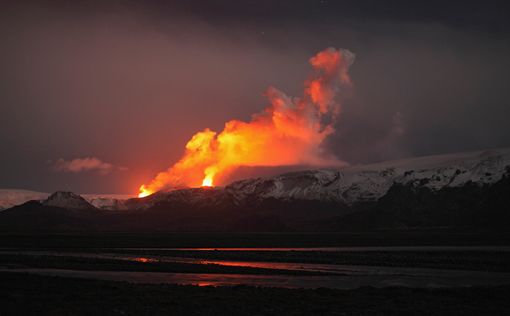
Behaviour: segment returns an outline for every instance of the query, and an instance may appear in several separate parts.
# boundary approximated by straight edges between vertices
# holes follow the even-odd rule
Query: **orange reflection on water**
[[[155,260],[150,258],[142,257],[137,257],[133,259],[134,261],[144,263],[155,262]]]
[[[243,267],[257,268],[274,269],[286,269],[293,268],[297,265],[290,263],[270,262],[258,262],[236,261],[226,261],[220,260],[216,261],[212,260],[204,260],[200,263],[205,264],[215,264],[224,266]]]
[[[193,285],[196,285],[200,287],[210,286],[214,286],[216,284],[212,282],[206,282],[200,281],[202,282],[199,282]]]

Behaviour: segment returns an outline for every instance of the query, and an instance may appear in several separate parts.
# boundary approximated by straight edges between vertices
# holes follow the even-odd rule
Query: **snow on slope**
[[[239,202],[251,197],[262,199],[270,197],[280,199],[329,200],[351,204],[355,202],[376,200],[385,194],[394,183],[408,184],[416,186],[423,186],[436,190],[446,187],[454,187],[461,186],[470,181],[480,184],[489,184],[498,181],[510,168],[510,148],[502,149],[423,157],[365,165],[345,167],[337,170],[330,169],[314,170],[289,173],[274,177],[243,180],[228,185],[226,190],[232,193]]]
[[[135,195],[110,194],[81,194],[81,196],[94,206],[99,209],[108,210],[120,210],[125,209],[124,201],[131,198],[135,198]]]
[[[98,209],[119,210],[130,208],[139,209],[147,208],[161,201],[178,202],[182,201],[195,205],[217,203],[230,198],[237,204],[250,203],[254,200],[262,200],[268,198],[287,200],[293,199],[330,201],[349,204],[366,201],[373,201],[383,196],[394,183],[426,187],[436,190],[446,187],[456,187],[472,182],[482,185],[495,183],[505,174],[510,172],[510,148],[472,152],[430,156],[354,166],[350,166],[339,169],[323,169],[294,172],[267,178],[248,179],[235,182],[225,187],[205,190],[200,188],[184,189],[166,192],[160,192],[143,199],[130,199],[134,196],[122,195],[86,194],[81,196]],[[45,193],[21,190],[0,190],[0,209],[14,206],[33,199],[38,200],[46,199],[50,194]]]
[[[70,209],[85,210],[90,209],[94,209],[95,207],[79,195],[75,194],[71,192],[57,191],[51,195],[45,200],[41,203],[44,205]]]
[[[48,198],[51,194],[42,192],[14,189],[0,189],[0,211],[14,206],[19,205],[31,200],[35,200],[42,201]],[[135,197],[131,195],[111,194],[81,194],[82,197],[98,209],[123,209],[123,200]]]

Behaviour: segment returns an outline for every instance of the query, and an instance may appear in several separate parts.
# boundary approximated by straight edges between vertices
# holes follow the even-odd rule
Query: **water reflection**
[[[213,282],[200,282],[192,285],[196,285],[200,287],[211,286],[215,286],[217,285]]]
[[[156,262],[157,260],[155,259],[143,257],[136,257],[134,258],[129,258],[132,259],[134,261],[144,263]]]
[[[381,287],[398,286],[417,287],[422,288],[455,287],[481,285],[485,286],[510,284],[510,275],[503,273],[469,272],[458,273],[422,275],[355,275],[311,276],[265,275],[214,274],[176,273],[147,272],[113,271],[92,271],[49,269],[18,269],[14,270],[0,269],[2,271],[29,273],[43,275],[67,277],[88,278],[139,283],[174,284],[208,286],[229,286],[246,285],[264,287],[302,288],[322,288],[352,289],[366,286]]]
[[[206,265],[211,264],[226,266],[271,269],[272,275],[180,273],[150,272],[115,271],[76,271],[61,269],[20,269],[3,271],[25,272],[49,275],[103,279],[125,281],[141,283],[161,283],[186,284],[202,286],[247,285],[267,287],[308,288],[325,287],[346,289],[367,286],[381,287],[388,286],[433,287],[488,285],[510,284],[510,273],[460,270],[447,270],[424,268],[328,264],[297,262],[292,263],[282,262],[215,260],[169,256],[162,253],[152,256],[142,252],[131,254],[122,253],[96,252],[87,253],[83,252],[33,251],[14,251],[1,251],[1,255],[20,254],[39,256],[54,256],[111,259],[145,263],[159,262],[164,263],[182,263]],[[274,275],[275,270],[288,270],[326,273],[329,275]],[[293,251],[302,248],[284,248]],[[483,250],[492,250],[492,247],[487,247]],[[381,246],[372,248],[381,250]],[[249,248],[260,250],[265,248]],[[226,248],[216,248],[221,251]]]

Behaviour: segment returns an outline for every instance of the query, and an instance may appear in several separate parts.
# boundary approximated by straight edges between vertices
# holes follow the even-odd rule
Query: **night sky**
[[[207,127],[220,131],[226,121],[233,119],[249,120],[251,114],[261,111],[268,103],[263,93],[271,85],[293,96],[299,95],[310,69],[307,59],[327,47],[346,48],[357,55],[350,72],[354,87],[344,99],[335,132],[324,144],[324,151],[353,165],[390,159],[510,146],[510,11],[502,1],[258,1],[174,1],[96,1],[70,4],[66,1],[1,4],[0,11],[0,146],[1,151],[0,188],[20,188],[49,192],[61,189],[84,193],[135,193],[140,185],[178,160],[186,142],[194,133]],[[88,158],[75,164],[71,160]]]

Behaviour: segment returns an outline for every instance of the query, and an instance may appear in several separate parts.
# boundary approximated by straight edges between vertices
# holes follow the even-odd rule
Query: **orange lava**
[[[145,188],[145,185],[141,185],[139,189],[139,191],[138,198],[142,198],[150,195],[154,192]]]
[[[211,187],[213,186],[213,182],[212,178],[211,178],[207,176],[203,179],[202,183],[202,187]]]

